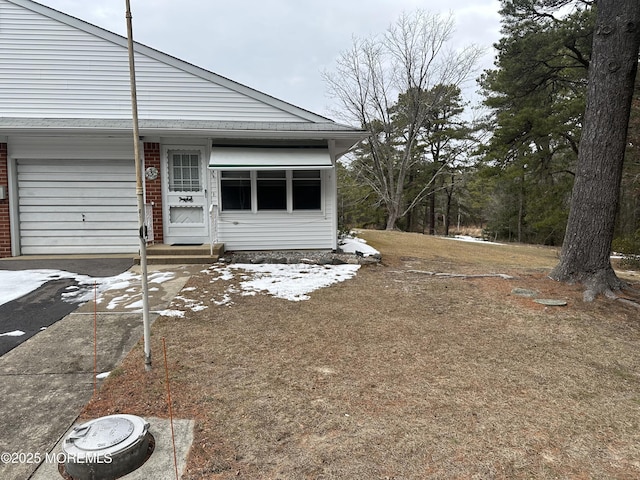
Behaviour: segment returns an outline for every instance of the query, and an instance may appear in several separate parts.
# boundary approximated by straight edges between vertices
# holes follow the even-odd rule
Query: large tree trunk
[[[613,237],[629,117],[640,46],[640,2],[636,0],[598,0],[597,5],[597,16],[588,79],[587,102],[582,135],[579,148],[578,164],[571,202],[571,208],[559,263],[550,274],[550,278],[570,283],[582,283],[586,286],[585,299],[590,301],[599,293],[608,294],[625,286],[617,277],[610,262],[610,253]]]
[[[452,201],[454,189],[454,185],[455,181],[452,174],[451,179],[450,189],[445,189],[446,197],[445,217],[444,222],[444,235],[449,236],[450,225],[451,221],[451,211]]]
[[[387,206],[387,216],[386,231],[392,231],[396,229],[396,224],[400,217],[400,206],[396,203],[388,203]]]

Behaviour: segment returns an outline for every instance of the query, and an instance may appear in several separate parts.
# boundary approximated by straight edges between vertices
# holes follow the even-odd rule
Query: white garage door
[[[138,225],[135,169],[133,160],[46,160],[42,159],[26,160],[17,159],[17,170],[19,205],[20,245],[22,254],[85,254],[108,253],[135,253],[138,248]]]

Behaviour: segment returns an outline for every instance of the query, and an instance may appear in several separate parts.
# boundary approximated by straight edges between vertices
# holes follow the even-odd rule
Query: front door
[[[207,197],[204,157],[204,148],[186,148],[166,148],[166,157],[167,172],[164,190],[165,195],[164,210],[165,244],[201,244],[209,242],[209,222],[206,195]]]

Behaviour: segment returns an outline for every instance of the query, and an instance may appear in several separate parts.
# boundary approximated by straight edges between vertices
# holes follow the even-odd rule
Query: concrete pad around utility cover
[[[535,299],[534,302],[547,306],[565,306],[567,305],[567,301],[563,300],[553,299]]]
[[[512,294],[524,297],[533,297],[537,296],[538,293],[534,290],[523,288],[514,288],[511,292]]]
[[[175,479],[175,470],[173,444],[171,432],[171,422],[167,419],[161,419],[153,417],[147,418],[142,417],[150,424],[149,431],[154,437],[155,449],[147,461],[138,469],[120,478],[120,480],[171,480]],[[179,419],[173,421],[173,428],[175,440],[178,473],[181,478],[184,473],[188,454],[193,442],[193,434],[195,421]],[[62,478],[58,471],[58,464],[54,462],[41,464],[31,480],[52,480],[58,478]],[[62,444],[74,426],[72,426],[62,437],[60,441],[54,448],[50,457],[63,459]]]

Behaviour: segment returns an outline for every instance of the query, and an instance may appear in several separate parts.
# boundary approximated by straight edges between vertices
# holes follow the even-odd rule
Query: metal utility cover
[[[123,417],[105,417],[96,421],[89,426],[89,433],[74,441],[75,444],[79,449],[93,451],[105,449],[119,444],[131,436],[134,430],[134,425],[132,421]]]
[[[116,455],[131,448],[135,448],[140,443],[147,433],[148,425],[142,418],[133,415],[119,414],[99,418],[75,427],[63,444],[63,450],[68,454],[78,458],[83,458],[91,453],[99,455]]]

